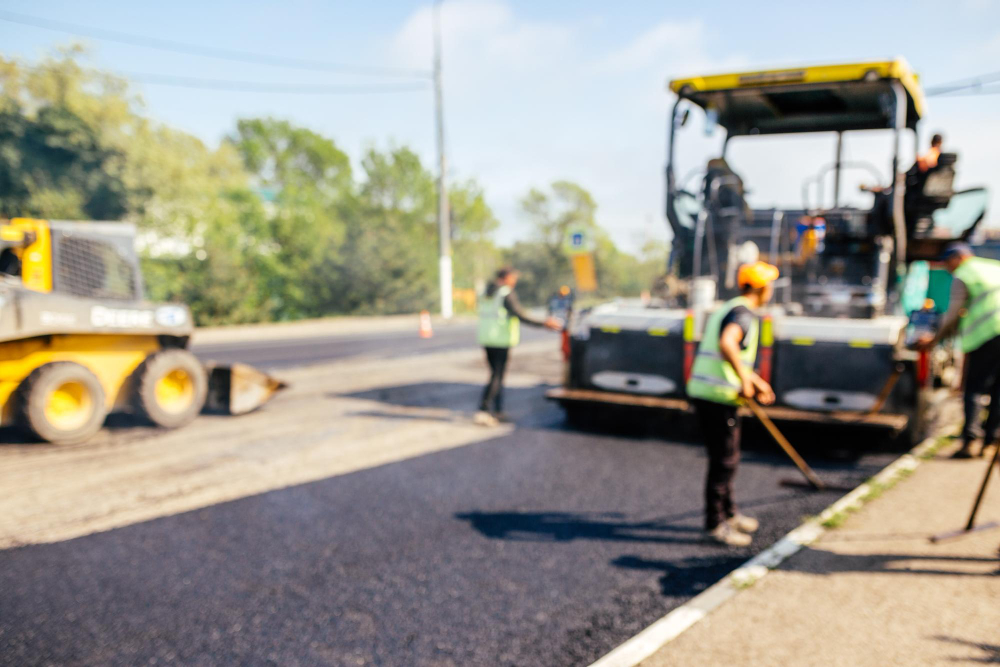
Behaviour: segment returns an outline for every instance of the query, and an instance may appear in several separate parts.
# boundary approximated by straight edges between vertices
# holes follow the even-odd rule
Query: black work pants
[[[962,440],[966,443],[978,438],[983,438],[986,446],[1000,438],[1000,335],[989,340],[981,346],[966,355],[966,373],[964,385],[964,409],[965,423],[962,434]],[[990,403],[984,431],[981,422],[982,405],[980,400],[983,395],[990,395]]]
[[[737,406],[726,405],[700,400],[693,401],[708,455],[708,466],[705,490],[705,528],[710,531],[736,514],[736,508],[732,498],[733,492],[733,482],[740,459],[741,421]]]
[[[484,390],[480,406],[481,410],[496,413],[502,412],[503,406],[503,381],[509,354],[509,348],[485,347],[485,352],[491,375],[490,379]]]

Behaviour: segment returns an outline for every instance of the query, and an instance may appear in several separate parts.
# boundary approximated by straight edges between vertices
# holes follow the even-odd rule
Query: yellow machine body
[[[236,414],[249,412],[265,402],[285,385],[249,367],[205,366],[186,349],[195,326],[189,309],[181,303],[151,303],[145,298],[139,258],[135,250],[136,226],[125,222],[73,221],[17,218],[0,221],[0,426],[36,419],[31,428],[44,439],[71,441],[99,427],[97,416],[119,409],[144,412],[156,425],[174,427],[188,422],[194,404],[199,412],[208,398],[209,408]],[[32,399],[29,411],[13,409],[28,376],[38,369],[50,367],[40,374],[65,372],[49,365],[67,361],[89,370],[103,389],[105,405],[96,405],[94,379],[89,375],[73,377],[45,391],[45,397]]]
[[[126,398],[124,389],[130,376],[147,356],[161,349],[157,336],[88,334],[68,334],[13,341],[0,343],[0,424],[9,424],[12,418],[12,398],[19,385],[35,369],[52,362],[69,361],[84,366],[96,375],[104,390],[108,411],[123,404]]]
[[[20,258],[22,264],[21,277],[23,286],[29,290],[46,293],[52,291],[53,257],[50,227],[48,221],[28,218],[15,218],[4,224],[0,224],[0,241],[10,242],[12,252]]]

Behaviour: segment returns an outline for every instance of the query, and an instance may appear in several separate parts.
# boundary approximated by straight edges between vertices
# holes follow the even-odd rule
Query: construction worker
[[[549,299],[548,308],[548,316],[557,317],[564,320],[568,319],[573,306],[574,296],[571,288],[567,285],[562,285],[557,292]]]
[[[928,152],[923,155],[918,157],[914,165],[919,172],[926,172],[937,166],[941,153],[941,149],[943,142],[943,138],[941,134],[937,133],[933,135]]]
[[[918,179],[920,175],[924,174],[937,166],[942,151],[943,139],[941,133],[937,133],[932,136],[929,150],[924,154],[917,157],[914,163],[907,172],[907,177],[908,181],[913,181]],[[861,191],[876,193],[884,193],[892,189],[882,186],[870,186],[863,183],[860,187]],[[915,186],[915,183],[910,183],[909,186]]]
[[[543,320],[535,319],[525,312],[514,291],[519,275],[513,268],[505,267],[497,271],[494,281],[489,285],[480,303],[477,336],[478,343],[484,347],[491,374],[490,379],[483,392],[479,411],[475,417],[476,424],[489,425],[510,421],[503,411],[503,381],[510,350],[518,344],[520,339],[520,322],[534,326],[548,328],[557,331],[562,330],[562,321],[551,316]]]
[[[928,349],[956,333],[960,336],[961,348],[966,356],[966,371],[964,381],[964,410],[965,422],[962,432],[962,447],[955,453],[954,458],[970,458],[983,454],[980,438],[986,444],[996,443],[1000,436],[1000,262],[975,256],[970,246],[965,243],[955,242],[946,246],[941,259],[953,277],[948,308],[936,333],[923,335],[916,343],[917,349]],[[981,423],[981,396],[985,394],[990,396],[990,404],[984,432]]]
[[[775,401],[771,386],[753,371],[757,350],[759,322],[754,312],[769,301],[773,292],[773,282],[778,276],[778,268],[767,263],[759,261],[740,267],[737,278],[742,294],[724,304],[708,318],[687,386],[687,392],[695,408],[707,449],[708,467],[705,491],[705,536],[708,541],[730,546],[748,546],[751,542],[751,534],[757,530],[759,521],[738,512],[732,499],[733,483],[740,456],[741,424],[738,407],[746,399],[753,399],[765,405]]]

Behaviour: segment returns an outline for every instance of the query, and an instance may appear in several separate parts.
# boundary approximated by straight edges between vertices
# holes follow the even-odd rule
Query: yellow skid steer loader
[[[190,422],[206,407],[239,415],[257,408],[285,385],[247,366],[205,366],[187,348],[194,327],[189,309],[183,305],[145,302],[142,277],[135,249],[136,227],[130,223],[58,221],[17,218],[0,221],[0,425],[19,425],[43,440],[60,444],[80,443],[97,433],[110,411],[132,411],[157,426],[175,428]]]

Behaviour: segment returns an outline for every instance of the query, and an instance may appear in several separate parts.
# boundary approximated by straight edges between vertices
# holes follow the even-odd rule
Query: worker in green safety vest
[[[760,322],[754,312],[769,301],[773,292],[772,282],[778,277],[778,268],[761,261],[739,267],[737,278],[742,294],[721,306],[708,318],[686,388],[697,414],[708,453],[708,467],[705,491],[705,536],[708,541],[729,546],[747,546],[752,542],[751,534],[757,530],[759,521],[738,512],[732,498],[734,480],[740,457],[741,421],[738,408],[745,399],[752,398],[763,404],[774,402],[774,394],[769,384],[754,372]]]
[[[484,347],[491,375],[482,395],[479,412],[475,416],[475,422],[484,425],[492,425],[510,420],[503,411],[503,381],[509,356],[509,350],[520,342],[520,323],[546,328],[558,331],[563,327],[562,321],[552,316],[542,320],[531,317],[522,307],[514,291],[520,274],[512,268],[506,267],[498,270],[494,280],[487,288],[480,300],[478,311],[477,342]]]
[[[920,349],[928,349],[957,333],[962,351],[966,356],[966,369],[964,381],[964,423],[961,448],[955,453],[954,458],[970,458],[983,454],[983,444],[996,444],[1000,436],[1000,262],[975,256],[970,246],[957,241],[946,246],[941,259],[953,277],[949,305],[937,333],[924,335],[915,345]],[[981,421],[981,396],[990,395],[990,404],[984,430]]]

